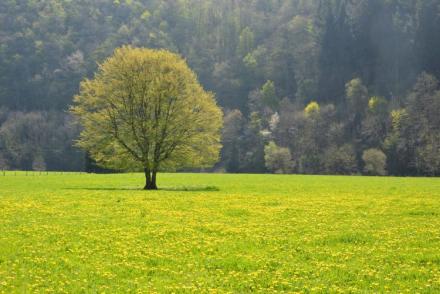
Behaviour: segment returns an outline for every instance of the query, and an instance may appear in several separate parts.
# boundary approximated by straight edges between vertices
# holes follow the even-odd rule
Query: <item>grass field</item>
[[[0,177],[0,293],[33,293],[38,292],[71,293],[154,293],[292,292],[333,293],[341,292],[440,293],[440,179],[334,177],[302,176],[165,174],[160,176],[159,183],[163,190],[154,193],[135,189],[143,185],[142,175],[69,175],[27,176],[20,174]]]

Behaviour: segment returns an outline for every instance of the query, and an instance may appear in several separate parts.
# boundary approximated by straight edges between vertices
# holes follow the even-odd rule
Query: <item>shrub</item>
[[[293,163],[291,154],[289,149],[277,146],[274,142],[270,142],[265,148],[265,164],[268,170],[275,173],[284,174],[291,172],[293,168]]]
[[[365,166],[364,167],[364,172],[369,175],[380,175],[382,176],[387,174],[386,169],[386,156],[381,150],[375,149],[369,149],[365,151],[364,152],[362,158],[364,162]]]
[[[335,174],[348,175],[355,174],[357,171],[357,167],[356,158],[354,150],[352,146],[348,144],[338,147],[330,147],[325,154],[324,163],[326,172],[331,174]]]

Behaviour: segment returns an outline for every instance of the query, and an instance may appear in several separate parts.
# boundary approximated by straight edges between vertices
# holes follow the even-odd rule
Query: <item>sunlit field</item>
[[[8,173],[0,178],[0,293],[29,293],[42,292],[65,293],[149,293],[300,292],[371,292],[440,293],[440,179],[303,176],[166,174],[159,177],[160,192],[142,192],[143,178],[141,174],[129,175],[41,174]]]

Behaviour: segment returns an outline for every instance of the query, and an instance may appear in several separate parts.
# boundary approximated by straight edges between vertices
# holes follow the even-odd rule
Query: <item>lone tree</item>
[[[217,105],[213,94],[206,92],[198,82],[195,74],[181,57],[165,50],[156,50],[136,48],[125,46],[115,50],[114,55],[101,64],[94,78],[81,82],[80,93],[75,98],[71,111],[78,116],[83,129],[77,144],[88,152],[97,163],[106,168],[133,171],[144,170],[146,179],[145,190],[157,190],[156,177],[158,171],[187,167],[210,167],[218,160],[220,147],[220,136],[222,125],[222,111]]]

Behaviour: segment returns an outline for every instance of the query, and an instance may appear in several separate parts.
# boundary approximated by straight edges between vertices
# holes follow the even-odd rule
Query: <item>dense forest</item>
[[[214,170],[229,172],[259,172],[321,174],[418,175],[440,175],[440,0],[137,0],[1,0],[0,6],[0,169],[81,170],[90,164],[82,153],[72,146],[80,130],[67,111],[82,79],[93,76],[98,64],[111,55],[114,49],[125,44],[141,47],[166,48],[183,56],[207,90],[214,92],[225,113],[221,160]]]

